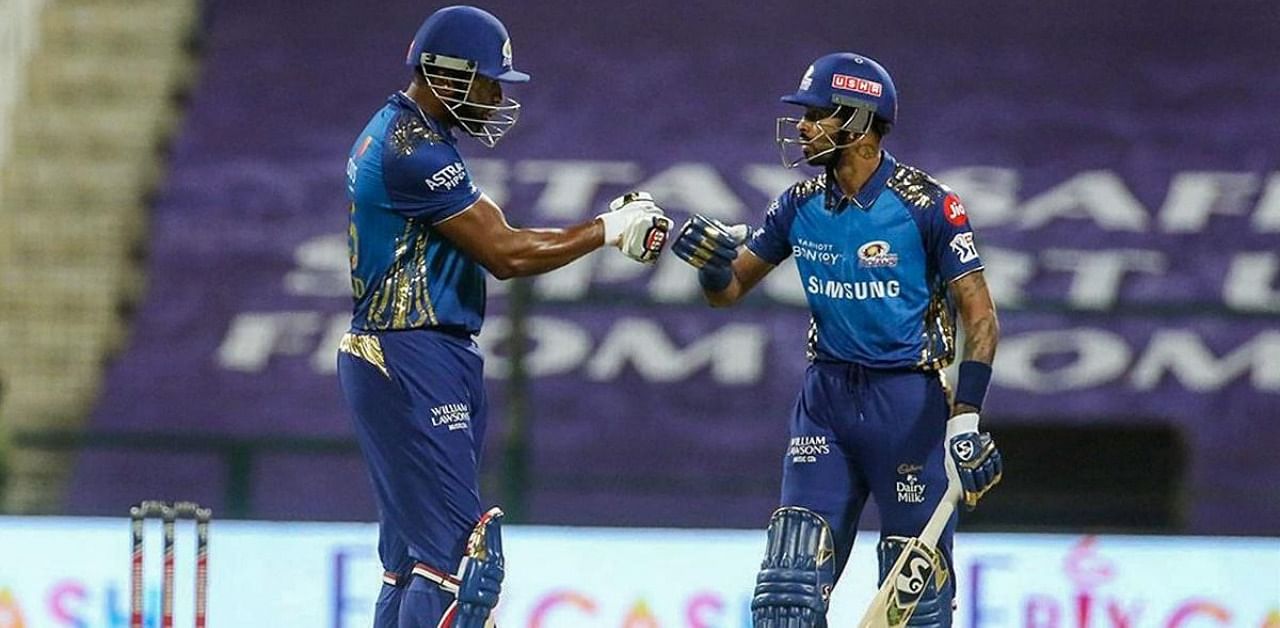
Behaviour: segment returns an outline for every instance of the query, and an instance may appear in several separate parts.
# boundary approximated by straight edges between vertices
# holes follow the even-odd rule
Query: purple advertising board
[[[1034,425],[1048,418],[1080,425],[1149,423],[1175,426],[1190,448],[1185,531],[1196,533],[1280,533],[1280,463],[1280,125],[1276,125],[1280,15],[1263,0],[1171,8],[1154,2],[994,3],[981,11],[940,0],[911,3],[688,3],[666,0],[606,7],[568,0],[488,2],[512,31],[516,63],[534,76],[513,94],[525,104],[520,123],[494,151],[463,139],[461,148],[478,183],[520,226],[564,225],[589,219],[619,192],[649,189],[678,221],[695,211],[726,220],[758,223],[768,202],[804,172],[782,169],[772,141],[774,117],[791,113],[776,98],[794,88],[812,58],[836,50],[862,51],[886,64],[899,87],[900,121],[885,143],[899,160],[927,170],[957,190],[974,222],[1003,329],[986,425]],[[238,436],[351,436],[351,426],[334,377],[335,343],[350,321],[342,174],[347,151],[369,115],[406,82],[403,47],[432,4],[370,3],[221,0],[209,3],[201,70],[151,221],[148,285],[129,346],[111,365],[90,425],[98,430]],[[671,255],[648,269],[606,252],[532,281],[530,520],[541,522],[757,526],[775,502],[787,417],[803,373],[807,312],[793,267],[780,267],[740,308],[713,311],[702,305],[693,271]],[[254,467],[256,514],[281,517],[371,518],[373,505],[358,458],[279,454]],[[216,503],[224,482],[215,456],[161,457],[90,451],[79,457],[68,504],[83,513],[113,513],[139,490],[189,491]],[[507,286],[492,280],[490,318],[482,335],[495,409],[494,444],[503,439]]]

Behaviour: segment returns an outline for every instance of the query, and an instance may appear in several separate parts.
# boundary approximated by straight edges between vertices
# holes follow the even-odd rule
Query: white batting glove
[[[642,263],[649,264],[656,262],[668,239],[668,235],[674,223],[659,210],[655,212],[647,212],[636,217],[624,230],[619,243],[620,250],[627,256]]]
[[[618,246],[623,232],[637,216],[643,213],[663,212],[653,201],[653,197],[649,193],[636,191],[625,194],[612,200],[609,205],[609,211],[598,215],[596,219],[602,222],[604,229],[604,245]]]
[[[633,192],[614,199],[610,204],[610,211],[599,216],[605,230],[605,244],[617,246],[625,255],[632,259],[648,264],[656,261],[666,243],[673,223],[653,201],[650,194],[643,192]]]

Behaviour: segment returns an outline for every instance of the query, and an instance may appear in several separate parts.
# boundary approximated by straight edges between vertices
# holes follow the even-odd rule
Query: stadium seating
[[[9,123],[9,148],[0,207],[0,275],[0,311],[5,312],[0,327],[0,371],[9,386],[1,411],[6,429],[77,428],[96,397],[105,359],[121,347],[127,334],[126,308],[138,298],[143,285],[138,266],[145,242],[146,205],[160,173],[162,147],[180,112],[173,99],[191,78],[190,42],[198,5],[189,0],[116,1],[52,0],[25,25],[41,34],[27,64],[25,90],[15,90],[18,99]],[[70,456],[18,452],[15,456],[6,507],[16,512],[40,512],[56,509]]]

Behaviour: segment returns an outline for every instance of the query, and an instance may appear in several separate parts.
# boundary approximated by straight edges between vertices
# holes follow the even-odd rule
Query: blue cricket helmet
[[[814,61],[804,75],[796,92],[782,97],[782,102],[806,107],[825,108],[842,106],[870,110],[878,117],[890,123],[895,123],[897,108],[896,89],[888,72],[876,61],[868,57],[850,52],[827,54]]]
[[[489,12],[472,6],[456,5],[442,8],[436,11],[423,22],[410,45],[406,59],[406,66],[417,68],[439,56],[465,61],[470,65],[465,68],[483,76],[502,82],[518,83],[527,82],[531,76],[513,68],[511,41],[507,30],[500,20]]]

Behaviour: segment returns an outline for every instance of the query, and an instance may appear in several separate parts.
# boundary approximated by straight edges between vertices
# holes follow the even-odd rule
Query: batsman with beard
[[[815,176],[789,188],[770,205],[762,227],[729,226],[695,215],[680,231],[672,250],[695,267],[706,298],[713,307],[733,306],[789,255],[794,257],[811,313],[807,352],[810,363],[789,421],[789,444],[784,456],[780,506],[769,523],[766,553],[752,603],[753,623],[759,628],[825,627],[829,596],[848,559],[867,497],[875,496],[882,522],[878,553],[881,581],[954,484],[970,509],[1001,478],[1002,460],[990,436],[977,430],[998,339],[998,322],[971,227],[960,199],[943,184],[921,170],[901,163],[881,145],[897,118],[896,90],[887,70],[869,57],[847,52],[822,56],[809,67],[796,91],[781,100],[804,109],[803,118],[778,118],[776,136],[788,168],[804,163],[822,170]],[[944,628],[951,624],[955,580],[951,557],[954,516],[941,534],[933,559],[938,577],[902,582],[920,596],[907,625]],[[967,335],[953,398],[949,398],[941,371],[954,360],[957,315]],[[788,152],[800,146],[804,155],[791,160]]]

